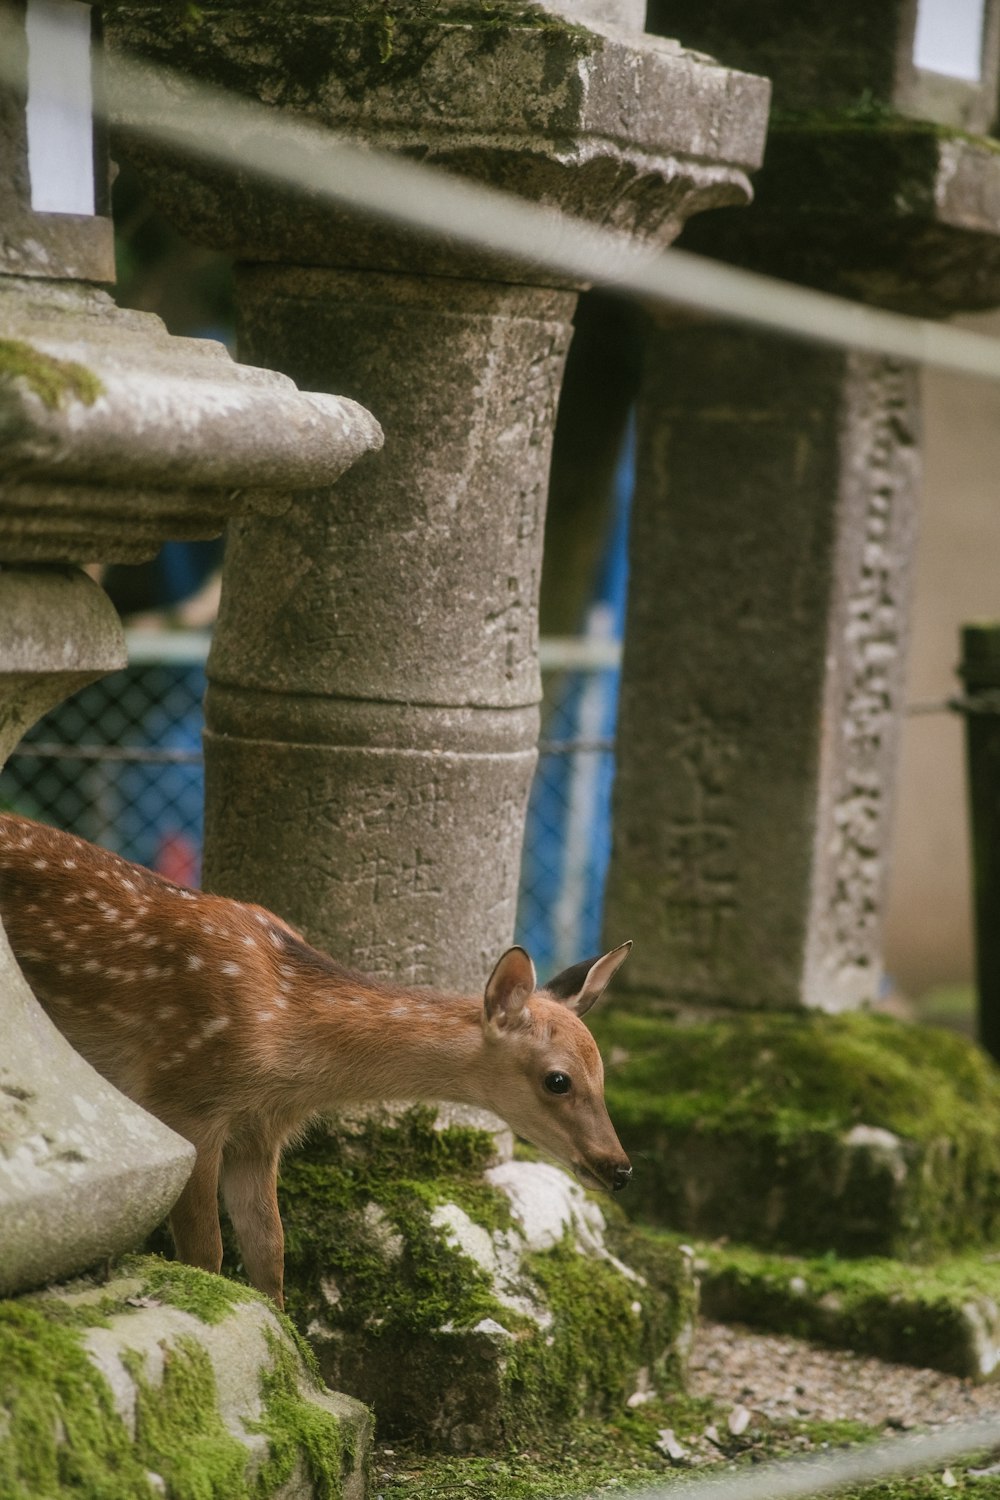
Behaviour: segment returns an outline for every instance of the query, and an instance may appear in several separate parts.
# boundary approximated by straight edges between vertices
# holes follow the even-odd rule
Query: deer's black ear
[[[486,985],[484,997],[484,1008],[487,1021],[500,1030],[506,1029],[517,1021],[528,999],[538,986],[534,964],[525,949],[515,946],[507,950],[498,961]]]
[[[563,971],[545,984],[542,988],[556,999],[565,1004],[579,1016],[583,1016],[598,1000],[615,974],[627,957],[633,943],[629,941],[603,955],[585,960]]]

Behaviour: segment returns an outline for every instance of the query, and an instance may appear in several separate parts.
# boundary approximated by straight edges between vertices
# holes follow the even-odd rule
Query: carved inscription
[[[712,988],[724,927],[736,908],[737,864],[734,846],[736,824],[732,782],[738,758],[738,746],[719,722],[695,706],[675,723],[668,750],[668,773],[674,790],[674,807],[665,828],[664,899],[671,954],[683,967],[686,987],[698,992]]]
[[[888,793],[894,768],[903,684],[918,458],[914,377],[908,366],[859,358],[847,383],[848,408],[842,457],[846,494],[842,519],[837,596],[842,603],[832,624],[827,713],[833,731],[827,745],[822,833],[812,943],[821,971],[813,980],[839,987],[840,993],[819,994],[819,1004],[858,1003],[875,984],[891,806]]]

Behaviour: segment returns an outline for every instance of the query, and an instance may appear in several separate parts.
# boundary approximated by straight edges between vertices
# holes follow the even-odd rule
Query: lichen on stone
[[[77,400],[86,405],[92,405],[104,391],[103,385],[93,372],[78,362],[59,359],[19,340],[0,339],[0,380],[22,379],[48,409],[60,409],[70,400]]]

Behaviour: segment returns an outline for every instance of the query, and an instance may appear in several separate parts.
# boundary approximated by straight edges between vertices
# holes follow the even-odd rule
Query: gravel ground
[[[1000,1415],[1000,1382],[979,1385],[934,1371],[895,1364],[845,1351],[823,1349],[795,1339],[702,1321],[689,1366],[689,1394],[712,1398],[720,1404],[745,1407],[770,1419],[849,1420],[892,1429],[907,1429]]]

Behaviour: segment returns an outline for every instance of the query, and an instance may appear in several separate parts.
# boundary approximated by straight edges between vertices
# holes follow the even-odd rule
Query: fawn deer
[[[0,814],[0,914],[15,955],[41,1004],[72,1045],[115,1086],[195,1145],[195,1168],[169,1219],[177,1254],[192,1264],[217,1272],[222,1255],[218,1205],[219,1183],[250,1281],[282,1305],[283,1237],[276,1192],[279,1153],[312,1117],[348,1105],[385,1100],[432,1099],[479,1105],[498,1113],[519,1134],[572,1169],[585,1185],[619,1190],[632,1174],[603,1102],[603,1068],[596,1044],[581,1020],[627,956],[631,943],[568,969],[539,989],[529,954],[515,946],[500,957],[480,999],[397,986],[348,970],[311,946],[286,923],[261,907],[180,887],[93,844],[18,816]]]

